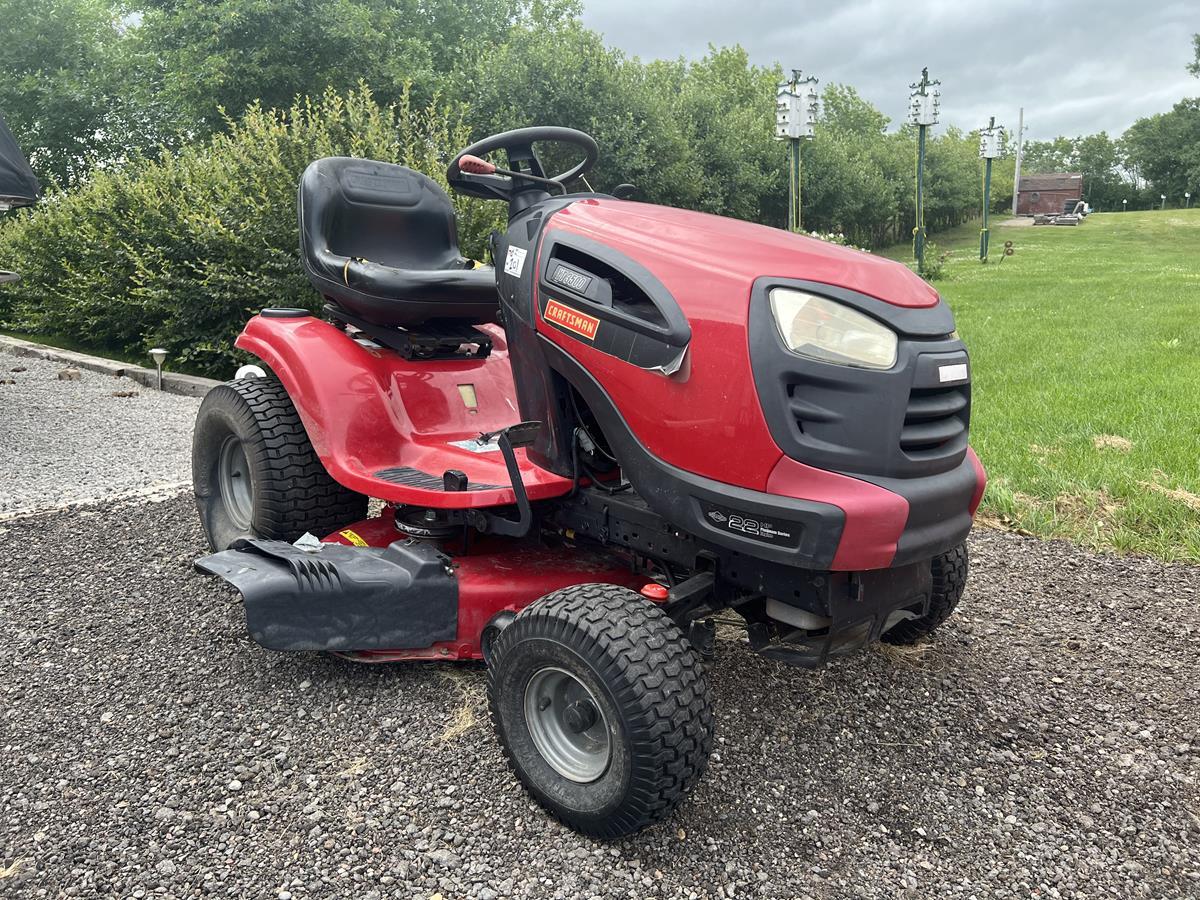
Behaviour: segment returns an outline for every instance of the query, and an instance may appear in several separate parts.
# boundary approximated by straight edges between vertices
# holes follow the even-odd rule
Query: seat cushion
[[[406,167],[369,160],[335,157],[314,161],[302,176],[298,199],[302,262],[311,282],[323,295],[349,312],[375,324],[413,327],[436,317],[476,323],[495,322],[499,311],[493,268],[475,266],[463,258],[458,247],[453,206],[442,188],[427,176]]]

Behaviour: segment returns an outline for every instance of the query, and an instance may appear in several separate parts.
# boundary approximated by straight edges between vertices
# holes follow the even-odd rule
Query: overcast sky
[[[1141,116],[1168,110],[1180,98],[1200,95],[1200,82],[1184,69],[1192,58],[1191,35],[1200,31],[1200,0],[1016,0],[979,4],[964,0],[847,0],[841,3],[806,0],[585,0],[584,23],[604,34],[608,43],[643,59],[703,56],[708,45],[742,44],[756,63],[798,67],[822,80],[849,84],[896,122],[906,114],[908,87],[925,65],[942,84],[941,122],[970,129],[986,123],[990,115],[1015,132],[1018,107],[1024,106],[1028,138],[1041,139],[1106,130],[1115,137]]]

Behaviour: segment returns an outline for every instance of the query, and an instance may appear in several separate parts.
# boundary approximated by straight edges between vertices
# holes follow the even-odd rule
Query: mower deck
[[[243,595],[248,629],[255,642],[275,651],[321,650],[343,652],[368,661],[433,659],[450,660],[482,659],[481,638],[486,626],[503,611],[518,612],[534,600],[557,589],[583,583],[604,583],[639,589],[647,582],[617,556],[566,545],[548,548],[535,540],[518,541],[477,536],[466,547],[458,535],[436,545],[411,539],[399,530],[390,506],[380,516],[355,523],[327,537],[313,552],[282,541],[242,540],[227,550],[197,560],[196,568],[232,583]]]

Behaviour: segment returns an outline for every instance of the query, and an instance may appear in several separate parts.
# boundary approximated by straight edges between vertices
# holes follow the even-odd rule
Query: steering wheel
[[[596,141],[585,133],[571,128],[552,126],[535,126],[508,131],[488,137],[467,147],[456,156],[447,169],[447,180],[451,188],[460,193],[483,198],[510,201],[515,194],[542,186],[543,190],[556,184],[564,193],[566,185],[591,169],[597,160],[599,151]],[[549,178],[532,147],[535,142],[558,142],[574,146],[584,151],[584,159],[568,170]],[[502,148],[507,152],[509,170],[502,170],[478,158]],[[472,171],[464,171],[460,166],[460,161]]]

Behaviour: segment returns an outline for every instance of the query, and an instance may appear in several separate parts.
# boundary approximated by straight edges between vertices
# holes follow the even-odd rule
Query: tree
[[[551,124],[576,128],[594,136],[601,148],[600,161],[588,181],[599,190],[607,190],[622,182],[632,182],[639,187],[639,198],[691,205],[703,193],[689,164],[691,154],[680,123],[672,114],[672,74],[646,66],[605,45],[600,35],[586,28],[574,17],[564,17],[536,7],[530,17],[513,26],[506,38],[466,63],[451,82],[451,94],[463,103],[475,137],[525,126]],[[565,161],[548,147],[547,165],[561,166]]]
[[[0,110],[43,181],[69,185],[81,179],[97,162],[124,155],[134,128],[130,127],[131,111],[123,99],[119,74],[123,44],[122,23],[111,5],[103,0],[44,0],[35,4],[24,0],[0,0],[0,18],[4,31],[0,51]]]
[[[766,68],[751,65],[746,51],[739,46],[719,49],[711,46],[704,58],[693,62],[653,63],[648,67],[652,87],[668,99],[668,118],[681,132],[683,160],[689,171],[660,198],[668,202],[673,200],[703,211],[761,222],[781,222],[786,216],[786,199],[779,190],[779,175],[785,157],[782,146],[773,139],[774,91],[783,74],[778,67]]]
[[[1140,119],[1126,131],[1123,140],[1128,168],[1148,181],[1155,192],[1179,199],[1186,190],[1196,194],[1200,185],[1200,98],[1189,98],[1176,103],[1171,111]]]
[[[364,80],[384,102],[394,102],[409,83],[418,102],[428,102],[443,85],[445,73],[499,40],[528,7],[528,0],[475,0],[470,5],[451,0],[144,0],[140,24],[132,32],[136,78],[130,79],[147,105],[157,99],[175,129],[201,137],[224,127],[224,112],[236,116],[257,100],[266,108],[287,108],[297,95],[318,95],[328,87],[345,92]]]
[[[1188,65],[1188,71],[1196,77],[1200,79],[1200,32],[1192,36],[1194,55],[1194,61]]]

